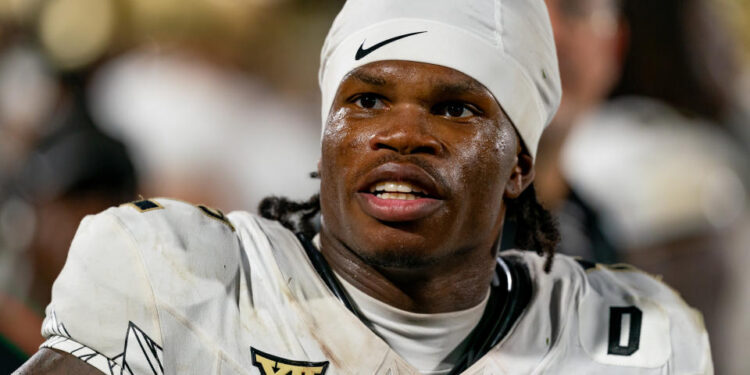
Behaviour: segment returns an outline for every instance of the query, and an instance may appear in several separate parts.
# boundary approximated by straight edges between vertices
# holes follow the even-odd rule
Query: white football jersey
[[[209,208],[166,199],[152,199],[127,204],[84,219],[71,246],[66,265],[54,285],[43,329],[46,346],[66,351],[108,374],[257,374],[272,375],[355,374],[419,374],[343,305],[321,278],[297,237],[279,224],[241,211],[226,216]],[[604,267],[557,255],[551,273],[543,272],[544,259],[530,251],[503,252],[503,257],[524,264],[529,276],[530,301],[499,343],[467,369],[463,374],[709,374],[713,373],[708,339],[700,314],[685,305],[677,294],[653,277],[627,267]]]

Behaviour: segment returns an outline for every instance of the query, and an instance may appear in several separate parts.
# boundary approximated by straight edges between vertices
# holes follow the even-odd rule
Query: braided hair
[[[533,183],[517,198],[507,202],[506,220],[514,224],[513,242],[515,247],[521,249],[533,249],[541,256],[545,257],[544,271],[548,273],[551,269],[555,250],[560,240],[560,235],[556,221],[550,212],[542,206],[537,199]],[[271,196],[263,199],[259,205],[259,211],[262,217],[278,221],[285,227],[310,239],[318,232],[313,220],[320,211],[320,197],[318,193],[305,201],[294,201],[284,197]],[[318,173],[312,172],[311,177],[318,178]]]

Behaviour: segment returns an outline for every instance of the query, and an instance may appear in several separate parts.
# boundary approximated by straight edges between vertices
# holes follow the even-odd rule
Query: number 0
[[[642,317],[642,311],[635,306],[629,306],[627,307],[610,307],[609,341],[608,350],[608,354],[630,356],[638,350],[640,340]],[[627,339],[627,345],[621,345],[623,316],[629,316],[630,321]]]

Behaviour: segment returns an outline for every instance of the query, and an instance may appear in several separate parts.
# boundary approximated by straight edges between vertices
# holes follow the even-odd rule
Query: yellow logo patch
[[[329,361],[317,362],[309,362],[289,360],[266,353],[251,347],[251,356],[253,365],[259,369],[262,375],[324,375],[329,364]]]

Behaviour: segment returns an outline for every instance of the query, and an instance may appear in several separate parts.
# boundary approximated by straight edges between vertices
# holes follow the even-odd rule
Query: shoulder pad
[[[176,266],[181,265],[180,269],[174,272],[187,271],[197,277],[220,277],[224,275],[231,278],[234,274],[228,271],[237,267],[240,258],[239,241],[233,225],[221,211],[202,205],[194,205],[173,199],[155,198],[132,202],[104,211],[117,217],[132,236],[143,255],[144,260]],[[168,270],[151,270],[162,273]]]
[[[220,237],[233,237],[235,229],[233,225],[221,211],[204,205],[195,205],[178,200],[162,198],[152,198],[126,203],[106,211],[118,217],[128,228],[133,230],[133,235],[137,237],[142,234],[140,228],[145,231],[168,232],[186,240],[191,236],[195,235]]]
[[[656,368],[671,362],[670,368],[679,368],[692,373],[707,368],[710,357],[707,335],[701,314],[688,306],[676,292],[658,279],[629,265],[620,264],[607,266],[578,261],[585,271],[585,288],[578,306],[578,325],[581,344],[588,355],[597,362],[609,365]]]
[[[149,218],[156,216],[166,218],[176,228],[186,225],[195,225],[204,226],[210,223],[209,219],[215,220],[214,224],[220,223],[224,225],[233,232],[235,230],[234,226],[220,210],[212,208],[202,204],[195,205],[185,202],[177,200],[164,198],[153,198],[149,199],[144,199],[123,204],[118,207],[124,215],[132,214],[132,212],[126,213],[128,208],[142,214],[151,213],[151,215],[144,217]],[[201,212],[202,216],[196,215]],[[138,215],[130,215],[129,216],[135,217]]]

